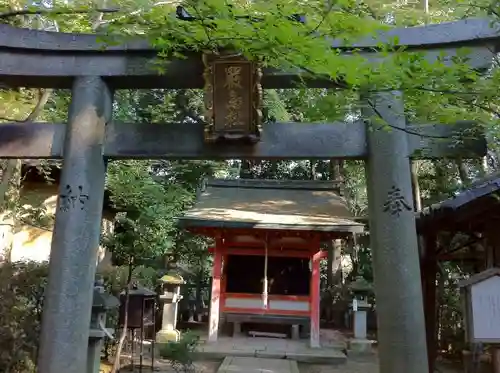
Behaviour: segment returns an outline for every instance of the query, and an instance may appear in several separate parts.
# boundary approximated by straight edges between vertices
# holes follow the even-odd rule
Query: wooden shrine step
[[[253,337],[264,337],[277,338],[281,338],[285,339],[287,338],[287,334],[283,333],[268,332],[260,331],[249,331],[248,334]]]

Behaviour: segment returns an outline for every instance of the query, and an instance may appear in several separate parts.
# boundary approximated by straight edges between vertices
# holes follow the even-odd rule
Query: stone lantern
[[[367,312],[371,306],[368,301],[368,297],[372,292],[372,285],[366,281],[363,277],[359,276],[348,286],[353,295],[352,303],[350,305],[353,312],[353,327],[354,339],[350,341],[350,346],[351,350],[355,350],[361,352],[367,352],[367,350],[371,349],[371,342],[367,340]]]
[[[156,340],[160,343],[164,343],[172,341],[179,341],[180,337],[180,333],[176,328],[178,309],[179,301],[183,298],[180,294],[180,288],[185,282],[181,275],[175,274],[167,274],[160,278],[162,289],[162,291],[159,297],[160,303],[160,307],[162,310],[162,322],[161,329],[157,334]]]
[[[98,373],[100,370],[100,361],[103,342],[105,337],[113,338],[113,334],[114,330],[105,327],[106,323],[106,315],[108,311],[119,306],[119,300],[114,296],[104,293],[103,280],[97,280],[94,288],[89,337],[87,356],[87,373]]]

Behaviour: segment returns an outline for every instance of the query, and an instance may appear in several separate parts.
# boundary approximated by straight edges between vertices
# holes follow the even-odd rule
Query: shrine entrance
[[[71,88],[72,98],[67,123],[16,123],[0,125],[0,158],[64,159],[50,261],[50,270],[44,308],[38,370],[44,373],[81,373],[85,371],[96,254],[98,249],[107,160],[128,158],[213,159],[360,159],[366,162],[370,225],[377,306],[380,371],[386,373],[427,373],[427,352],[418,249],[412,200],[410,157],[473,157],[485,155],[485,141],[472,122],[453,125],[407,123],[402,92],[364,92],[359,105],[361,119],[347,122],[313,124],[301,123],[261,123],[260,113],[261,88],[292,88],[304,80],[310,88],[340,88],[336,82],[292,71],[266,70],[246,61],[195,55],[188,59],[168,61],[165,74],[159,74],[151,63],[158,54],[145,41],[106,48],[91,35],[76,35],[27,30],[0,25],[0,83],[10,87]],[[386,55],[378,53],[379,41],[388,42],[396,35],[400,44],[425,53],[430,61],[447,54],[441,63],[451,64],[460,47],[466,45],[470,55],[469,64],[475,69],[487,70],[493,61],[498,39],[497,30],[487,20],[471,20],[420,28],[396,29],[356,44],[357,53],[368,61],[378,61]],[[205,87],[208,112],[204,124],[116,123],[112,121],[113,91],[117,89],[156,88],[177,89]],[[225,85],[225,72],[242,72],[240,85]],[[352,59],[353,48],[342,49],[343,41],[332,40],[332,46]],[[227,103],[235,94],[239,100],[236,108]]]
[[[214,238],[215,245],[211,250],[214,256],[208,340],[213,342],[217,340],[221,324],[231,324],[233,336],[240,336],[242,331],[252,336],[271,336],[298,339],[303,335],[309,335],[310,347],[320,347],[320,261],[327,256],[320,246],[322,242],[335,239],[345,239],[364,231],[364,224],[354,221],[340,190],[340,183],[333,181],[222,180],[214,180],[207,183],[197,203],[180,218],[181,225],[193,232]]]

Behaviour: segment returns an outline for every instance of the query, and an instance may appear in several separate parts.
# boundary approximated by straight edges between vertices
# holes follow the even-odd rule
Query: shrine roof
[[[467,279],[460,281],[458,284],[459,287],[463,287],[472,286],[480,283],[493,277],[500,276],[500,268],[493,267],[493,268],[486,269],[485,271],[476,274]]]
[[[350,212],[346,200],[338,193],[339,189],[334,181],[292,181],[245,179],[240,180],[214,180],[207,182],[196,203],[184,216],[179,219],[179,224],[185,228],[241,228],[283,230],[300,230],[330,232],[353,232],[358,233],[364,231],[364,224],[357,222]]]
[[[438,223],[450,223],[450,228],[454,230],[459,230],[458,225],[463,222],[469,225],[474,221],[479,222],[475,218],[488,216],[487,212],[499,211],[500,201],[498,194],[500,191],[500,173],[495,173],[473,183],[470,187],[458,193],[452,197],[431,205],[423,209],[417,216],[417,227],[420,229],[431,226],[435,228]]]

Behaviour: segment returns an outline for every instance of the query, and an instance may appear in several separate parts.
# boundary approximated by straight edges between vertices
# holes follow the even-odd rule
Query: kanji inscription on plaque
[[[205,133],[205,140],[209,142],[222,138],[228,140],[249,139],[253,141],[258,141],[260,134],[262,94],[262,89],[260,84],[261,72],[257,64],[237,55],[225,54],[217,55],[204,55],[205,71],[204,75],[205,83],[205,118],[206,122]]]

